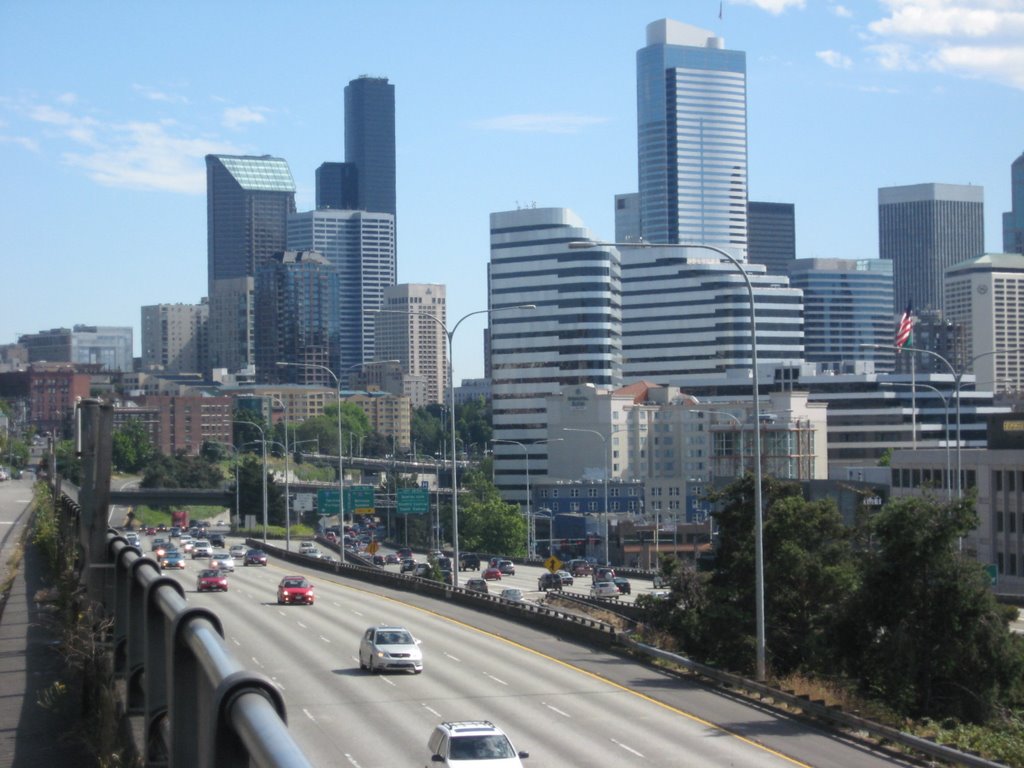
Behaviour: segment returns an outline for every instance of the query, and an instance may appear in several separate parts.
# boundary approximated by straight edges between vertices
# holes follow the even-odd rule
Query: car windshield
[[[412,637],[408,632],[402,631],[384,631],[377,633],[376,642],[379,645],[398,645],[411,644],[414,642]]]
[[[201,578],[221,577],[219,571],[213,570],[202,570],[199,574]]]
[[[287,588],[301,588],[306,586],[306,583],[304,579],[286,579],[281,585]]]
[[[472,736],[463,736],[452,739],[449,754],[450,760],[478,760],[511,758],[516,756],[507,738],[501,735],[476,735]]]

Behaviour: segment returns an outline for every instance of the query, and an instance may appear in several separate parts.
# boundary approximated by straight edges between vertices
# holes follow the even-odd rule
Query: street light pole
[[[597,430],[578,428],[563,427],[561,430],[569,432],[584,432],[597,435],[602,440],[606,463],[604,475],[604,523],[603,527],[604,549],[604,564],[610,567],[609,550],[609,532],[608,485],[611,468],[611,446],[610,441],[605,438],[604,434]]]
[[[267,543],[267,528],[268,524],[267,515],[268,500],[267,489],[267,463],[266,440],[263,428],[252,422],[245,420],[236,420],[232,423],[247,424],[257,429],[261,433],[262,455],[262,462],[263,466],[262,475],[263,538],[264,545]]]
[[[272,397],[272,403],[275,401],[279,403],[284,412],[284,443],[283,447],[285,455],[285,489],[286,535],[286,551],[290,551],[290,498],[289,477],[290,471],[289,462],[288,431],[288,408],[282,399],[277,397]]]
[[[952,480],[950,455],[949,414],[949,402],[947,397],[937,388],[929,384],[921,383],[916,384],[903,382],[882,382],[883,385],[898,387],[923,387],[934,391],[942,400],[944,405],[945,429],[946,475],[946,479],[945,484],[947,492],[947,500],[951,500],[952,494]],[[912,406],[916,409],[916,405]]]
[[[521,442],[509,439],[491,439],[495,443],[501,443],[514,444],[523,449],[525,458],[526,482],[526,521],[527,527],[526,556],[531,559],[536,556],[536,538],[534,534],[534,526],[532,510],[532,497],[530,479],[528,446]],[[529,445],[543,445],[562,440],[562,438],[552,438],[534,442]]]
[[[749,303],[751,338],[751,362],[754,429],[754,495],[755,551],[756,653],[756,675],[758,682],[766,679],[766,653],[764,591],[763,528],[761,446],[760,431],[761,426],[758,363],[758,347],[754,290],[749,275],[742,263],[727,251],[712,245],[679,243],[665,244],[583,241],[568,243],[569,249],[582,249],[597,246],[630,247],[689,248],[709,250],[728,260],[740,273],[747,289]]]
[[[459,573],[459,562],[458,501],[456,427],[454,383],[453,338],[462,322],[472,316],[484,314],[490,315],[496,312],[520,309],[534,309],[536,305],[530,304],[520,305],[473,311],[462,316],[451,329],[435,314],[423,311],[376,309],[366,311],[372,314],[402,314],[429,318],[439,326],[447,338],[448,360],[448,374],[452,460],[452,528],[453,550],[453,587],[458,587]]]

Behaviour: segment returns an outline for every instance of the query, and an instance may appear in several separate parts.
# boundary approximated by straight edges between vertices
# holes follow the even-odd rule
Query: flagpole
[[[912,450],[917,451],[917,435],[916,416],[917,412],[916,401],[916,355],[911,354],[911,384],[912,406]]]

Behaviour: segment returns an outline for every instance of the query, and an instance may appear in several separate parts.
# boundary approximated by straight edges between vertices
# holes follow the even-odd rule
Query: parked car
[[[474,553],[461,553],[459,559],[459,571],[470,570],[478,570],[481,564],[479,556]]]
[[[620,595],[618,588],[613,581],[600,581],[591,585],[590,590],[590,597],[599,597],[616,598]]]
[[[186,562],[184,557],[180,551],[176,549],[166,549],[159,558],[159,564],[161,569],[186,569]]]
[[[550,589],[559,590],[563,589],[563,582],[560,576],[556,573],[542,573],[538,580],[538,591],[546,591]]]
[[[500,594],[503,599],[515,602],[522,602],[524,599],[524,595],[521,589],[517,588],[504,588]]]
[[[267,557],[266,553],[258,549],[249,549],[244,556],[244,566],[267,566]]]
[[[464,586],[467,590],[480,592],[486,594],[489,592],[487,582],[482,578],[471,578],[466,581]]]
[[[423,671],[423,655],[419,646],[420,642],[404,627],[377,626],[366,629],[361,640],[359,650],[359,660],[360,668],[375,672],[395,669],[412,671],[417,674]]]
[[[210,556],[209,568],[232,572],[235,570],[235,562],[233,557],[227,552],[215,552]]]
[[[212,591],[228,591],[228,582],[227,578],[221,570],[211,568],[200,571],[197,577],[197,592]]]
[[[482,571],[481,575],[482,579],[489,581],[490,580],[501,580],[502,576],[501,571],[496,567],[488,567]]]
[[[431,761],[449,766],[472,766],[485,765],[489,768],[522,768],[521,759],[530,757],[527,752],[515,750],[507,735],[499,727],[488,721],[462,721],[460,722],[446,722],[436,726],[428,740],[428,749],[431,754]]]
[[[280,582],[277,592],[277,604],[302,604],[313,605],[315,600],[314,587],[304,576],[286,576]]]
[[[631,584],[629,580],[624,577],[616,577],[612,580],[621,594],[631,594]]]

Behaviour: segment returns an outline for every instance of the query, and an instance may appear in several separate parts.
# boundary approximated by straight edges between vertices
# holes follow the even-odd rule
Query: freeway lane
[[[617,766],[738,765],[766,766],[799,765],[861,766],[892,765],[891,761],[794,721],[604,653],[558,640],[530,628],[413,595],[394,593],[311,571],[319,595],[316,606],[276,606],[275,587],[281,576],[296,566],[237,569],[227,594],[195,594],[194,583],[200,560],[179,575],[191,601],[214,609],[224,622],[225,635],[245,663],[261,670],[281,687],[297,741],[316,765],[391,766],[430,763],[425,744],[433,724],[446,719],[491,719],[507,730],[517,747],[532,753],[527,766],[613,765]],[[356,655],[359,636],[366,627],[379,622],[405,624],[424,642],[425,673],[374,675],[359,670]]]

